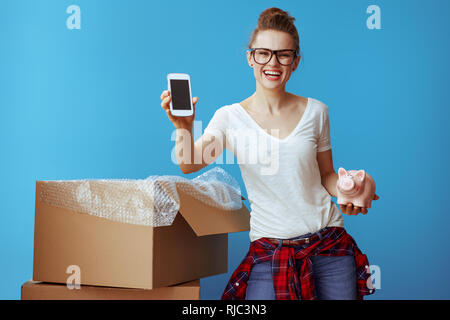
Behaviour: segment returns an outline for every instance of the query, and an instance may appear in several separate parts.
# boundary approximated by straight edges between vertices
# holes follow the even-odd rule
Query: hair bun
[[[289,13],[281,9],[274,7],[266,9],[260,14],[260,15],[258,19],[258,26],[265,26],[272,23],[276,24],[287,20],[291,23],[293,24],[295,20],[295,18],[289,15]]]

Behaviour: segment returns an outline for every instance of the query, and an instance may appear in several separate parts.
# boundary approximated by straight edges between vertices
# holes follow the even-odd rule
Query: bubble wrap
[[[208,205],[225,210],[239,210],[242,205],[240,187],[236,180],[220,167],[215,167],[191,180],[178,176],[165,175],[161,176],[154,175],[144,179],[107,179],[43,181],[39,197],[40,201],[49,205],[72,210],[119,222],[156,227],[171,225],[180,207],[180,201],[177,190],[181,191]]]

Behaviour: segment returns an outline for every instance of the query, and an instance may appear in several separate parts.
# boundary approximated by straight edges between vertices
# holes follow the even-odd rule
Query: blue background
[[[304,60],[288,82],[288,92],[321,100],[329,106],[334,168],[366,169],[375,179],[380,200],[374,202],[367,215],[343,216],[347,231],[354,237],[372,265],[379,265],[381,272],[381,289],[366,299],[448,299],[449,231],[450,216],[447,207],[449,172],[449,118],[448,87],[450,71],[449,24],[450,1],[379,1],[348,0],[294,1],[135,1],[73,0],[35,1],[0,1],[0,198],[0,299],[19,299],[21,284],[32,277],[35,181],[51,179],[119,178],[137,179],[157,174],[183,175],[171,160],[173,127],[160,107],[160,94],[166,87],[166,73],[183,72],[191,74],[193,95],[199,97],[195,118],[205,127],[218,107],[243,100],[255,91],[255,80],[245,58],[246,44],[262,10],[274,5],[288,11],[296,18]],[[202,279],[201,298],[219,299],[226,282],[247,251],[249,243],[248,231],[229,236],[229,273]],[[66,9],[71,3],[81,7],[81,30],[68,30]],[[373,3],[381,8],[381,30],[368,30],[366,8]],[[237,178],[246,197],[246,193],[237,163],[220,165]],[[192,178],[212,167],[186,176]]]

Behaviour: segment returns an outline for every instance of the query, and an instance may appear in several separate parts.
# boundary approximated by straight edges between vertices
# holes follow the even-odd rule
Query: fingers
[[[173,116],[170,111],[170,105],[171,97],[170,92],[169,90],[165,90],[161,93],[160,97],[161,101],[161,106],[165,111],[169,118],[172,122],[177,121],[178,121],[177,117]],[[193,109],[195,115],[195,106],[199,99],[198,97],[194,97],[192,100],[193,104]],[[194,114],[190,118],[186,118],[187,120],[191,120],[194,118]]]
[[[352,203],[348,203],[347,205],[340,204],[341,211],[345,214],[350,215],[357,215],[360,213],[362,213],[364,215],[368,213],[368,212],[367,208],[363,207],[353,206],[353,204]]]
[[[368,211],[367,208],[363,207],[356,207],[358,206],[354,207],[353,211],[354,215],[356,215],[360,213],[364,215],[367,214]]]
[[[199,99],[198,97],[194,97],[192,101],[193,101],[193,116],[195,116],[196,105]]]
[[[170,114],[170,104],[171,98],[170,94],[168,90],[164,90],[160,97],[162,101],[161,103],[161,107],[166,111],[166,113]]]
[[[162,104],[161,102],[161,106],[172,121],[172,119],[173,117],[170,111],[170,101],[171,97],[166,97],[168,98],[164,98]]]
[[[354,207],[352,203],[348,203],[350,204],[347,204],[347,214],[352,215],[357,215],[357,208],[359,207]]]
[[[161,100],[170,95],[170,92],[168,90],[164,90],[161,95],[160,98]]]
[[[169,120],[173,121],[175,120],[173,116],[170,111],[170,105],[171,97],[169,92],[168,91],[164,91],[161,95],[160,99],[161,98],[162,99],[161,106],[163,108],[167,115],[169,119]]]
[[[347,215],[355,215],[353,205],[350,203],[346,205],[342,204],[340,206],[342,213],[343,213]]]
[[[351,215],[351,211],[350,206],[352,204],[349,204],[345,205],[341,205],[342,210],[343,208],[342,212],[347,215]]]
[[[170,104],[171,98],[169,95],[168,97],[166,97],[162,100],[161,105],[164,109],[169,108]]]

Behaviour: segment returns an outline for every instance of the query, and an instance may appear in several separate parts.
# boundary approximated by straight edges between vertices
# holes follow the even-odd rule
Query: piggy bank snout
[[[345,190],[349,190],[353,189],[355,184],[352,179],[344,179],[340,184],[342,189]]]

